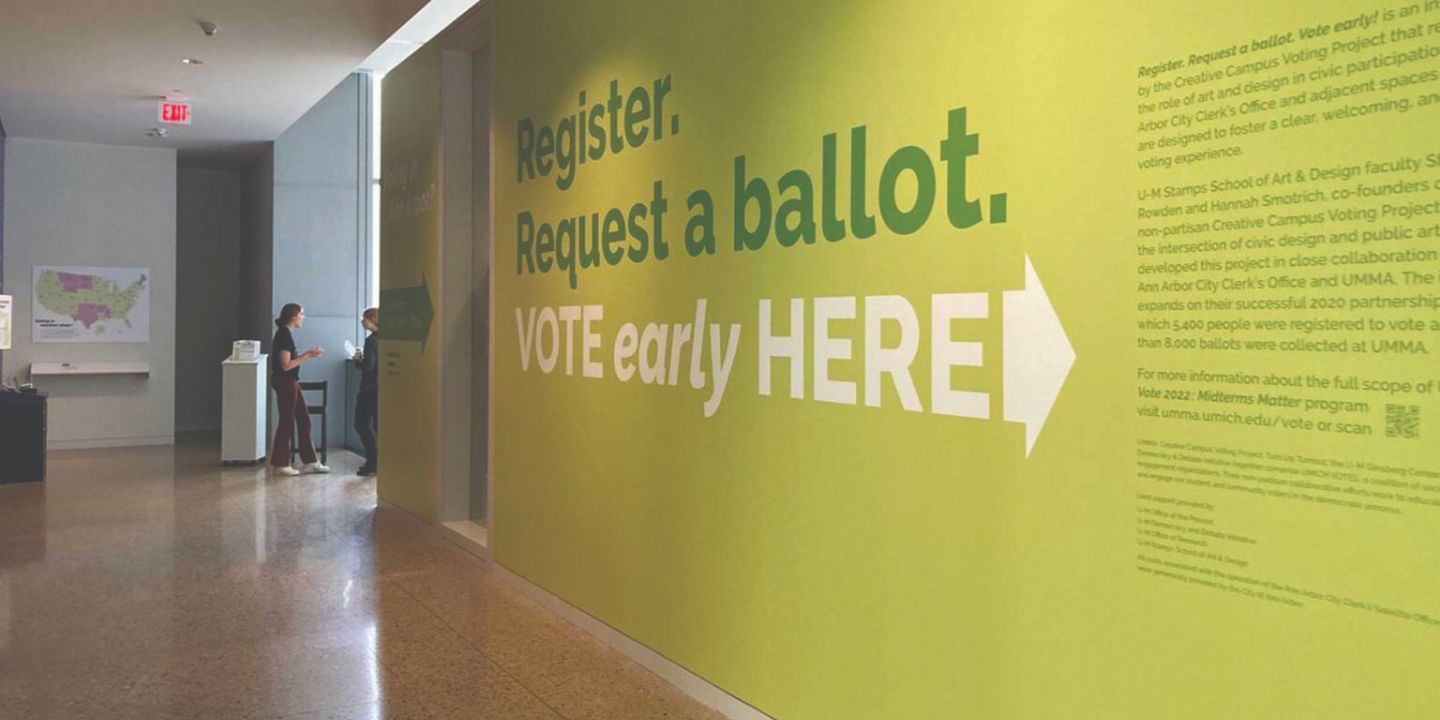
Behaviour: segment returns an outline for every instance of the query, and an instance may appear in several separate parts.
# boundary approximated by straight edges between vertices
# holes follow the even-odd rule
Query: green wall
[[[494,371],[495,555],[500,563],[777,718],[999,718],[1426,717],[1440,698],[1431,672],[1440,647],[1440,454],[1434,441],[1440,294],[1437,118],[1440,11],[1374,3],[749,2],[500,2],[497,31]]]
[[[434,323],[439,297],[434,285],[440,277],[440,50],[434,45],[422,48],[385,77],[382,98],[382,139],[381,258],[380,413],[378,490],[380,497],[427,521],[436,519],[439,464],[439,355],[435,348],[439,325]]]

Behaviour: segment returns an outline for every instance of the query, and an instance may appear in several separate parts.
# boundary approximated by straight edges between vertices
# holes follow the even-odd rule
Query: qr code
[[[1418,405],[1387,404],[1386,409],[1386,436],[1407,439],[1418,439],[1420,434],[1420,409]]]

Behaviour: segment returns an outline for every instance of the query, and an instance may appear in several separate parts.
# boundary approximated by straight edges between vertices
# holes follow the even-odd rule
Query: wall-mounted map
[[[62,342],[149,342],[150,271],[142,268],[112,268],[35,266],[34,270],[33,341],[37,343]]]
[[[7,295],[0,295],[0,350],[6,350],[11,348],[12,342],[12,332],[13,298]]]

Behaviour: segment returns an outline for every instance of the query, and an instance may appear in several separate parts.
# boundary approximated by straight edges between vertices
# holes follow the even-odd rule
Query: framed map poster
[[[33,278],[33,306],[32,339],[34,343],[85,343],[108,342],[142,343],[149,342],[150,270],[141,268],[110,268],[35,266]]]

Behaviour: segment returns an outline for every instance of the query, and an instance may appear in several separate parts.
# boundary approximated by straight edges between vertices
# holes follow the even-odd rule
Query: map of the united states
[[[104,335],[112,322],[123,322],[127,328],[134,326],[130,316],[146,289],[148,278],[143,274],[136,280],[124,286],[100,275],[73,273],[46,269],[36,278],[35,297],[38,304],[55,315],[71,318],[92,333]]]

